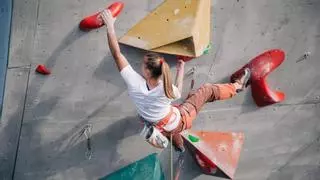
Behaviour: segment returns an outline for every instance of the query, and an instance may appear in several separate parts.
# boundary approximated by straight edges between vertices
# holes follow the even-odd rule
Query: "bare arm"
[[[184,61],[180,60],[179,59],[177,66],[177,71],[176,75],[175,84],[177,87],[180,93],[182,93],[183,84],[184,74],[184,65],[185,65]]]
[[[110,28],[108,28],[107,33],[109,47],[113,57],[114,58],[119,71],[120,71],[129,64],[127,60],[123,55],[120,50],[120,49],[115,32],[115,31]]]
[[[126,58],[125,58],[121,52],[118,41],[116,35],[114,25],[115,17],[114,19],[109,11],[103,11],[101,15],[101,16],[107,27],[107,34],[109,47],[113,57],[114,58],[119,71],[120,71],[128,65],[130,65],[129,64]]]

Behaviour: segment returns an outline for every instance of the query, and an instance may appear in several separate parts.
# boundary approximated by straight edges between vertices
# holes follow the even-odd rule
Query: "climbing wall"
[[[37,0],[19,1],[14,2],[10,49],[3,115],[0,126],[0,140],[6,144],[0,147],[0,175],[6,179],[25,180],[62,179],[99,179],[155,152],[159,152],[164,174],[171,176],[169,163],[170,149],[160,151],[151,147],[139,137],[140,126],[135,108],[128,95],[123,81],[119,75],[106,44],[106,28],[85,32],[78,31],[78,23],[84,17],[111,4],[112,0],[98,0],[94,1],[80,0]],[[210,40],[212,47],[208,54],[186,63],[186,72],[196,65],[195,88],[206,82],[228,82],[231,74],[255,57],[268,49],[281,48],[286,54],[286,58],[280,66],[268,76],[268,82],[272,88],[286,93],[286,98],[283,102],[262,108],[258,108],[252,99],[250,89],[229,100],[210,103],[203,108],[193,124],[194,131],[242,132],[245,138],[237,168],[234,177],[238,180],[261,180],[306,179],[317,180],[319,176],[319,152],[320,86],[319,81],[320,49],[320,2],[316,0],[262,0],[258,1],[244,0],[221,1],[211,0],[211,33]],[[116,29],[118,37],[122,37],[125,33],[163,1],[159,0],[123,0],[125,7],[121,15],[117,18]],[[188,151],[179,179],[213,180],[220,177],[204,175]],[[123,53],[138,72],[145,51],[126,46],[121,46]],[[92,125],[91,136],[92,155],[90,160],[87,156],[87,139],[81,132],[88,124]],[[49,76],[41,76],[33,72],[38,63],[45,64],[53,73]],[[172,67],[172,72],[175,72],[175,59],[171,56],[165,56]],[[190,86],[190,77],[185,79],[184,98]],[[299,60],[306,52],[311,52],[307,59]],[[174,151],[174,164],[178,156]]]

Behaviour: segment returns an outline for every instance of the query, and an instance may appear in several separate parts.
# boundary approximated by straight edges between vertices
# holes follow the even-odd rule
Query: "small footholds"
[[[197,137],[190,135],[188,135],[189,140],[192,142],[198,142],[200,139]]]
[[[207,47],[204,49],[203,54],[209,54],[210,48],[211,50],[212,44],[210,42]]]

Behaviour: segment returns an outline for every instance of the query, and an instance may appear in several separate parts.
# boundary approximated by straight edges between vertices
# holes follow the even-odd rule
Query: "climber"
[[[145,137],[147,141],[155,147],[163,148],[167,146],[161,144],[161,136],[153,136],[152,133],[157,132],[169,138],[172,133],[172,140],[177,150],[184,151],[183,139],[179,133],[184,130],[191,128],[192,121],[195,119],[201,108],[207,102],[211,102],[217,100],[222,100],[231,98],[244,89],[250,77],[250,70],[246,69],[242,75],[232,83],[224,84],[215,84],[207,83],[203,85],[196,91],[190,92],[185,102],[178,106],[173,106],[171,102],[181,97],[183,83],[184,69],[184,62],[180,59],[177,64],[177,72],[175,85],[173,85],[170,73],[170,69],[164,58],[160,55],[156,53],[148,53],[144,56],[141,67],[142,75],[139,75],[131,66],[120,50],[115,31],[114,25],[115,19],[108,10],[104,10],[100,15],[106,25],[109,48],[115,61],[119,71],[127,86],[129,95],[136,106],[138,113],[146,127],[152,127]]]

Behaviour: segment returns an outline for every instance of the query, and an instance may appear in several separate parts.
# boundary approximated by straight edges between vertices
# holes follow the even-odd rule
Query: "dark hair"
[[[146,67],[151,73],[152,78],[159,78],[162,74],[163,78],[163,82],[165,94],[168,98],[173,99],[175,98],[175,96],[173,92],[172,82],[170,69],[169,65],[165,62],[164,58],[159,54],[155,53],[147,53],[145,56],[147,61],[145,62],[146,66]]]

